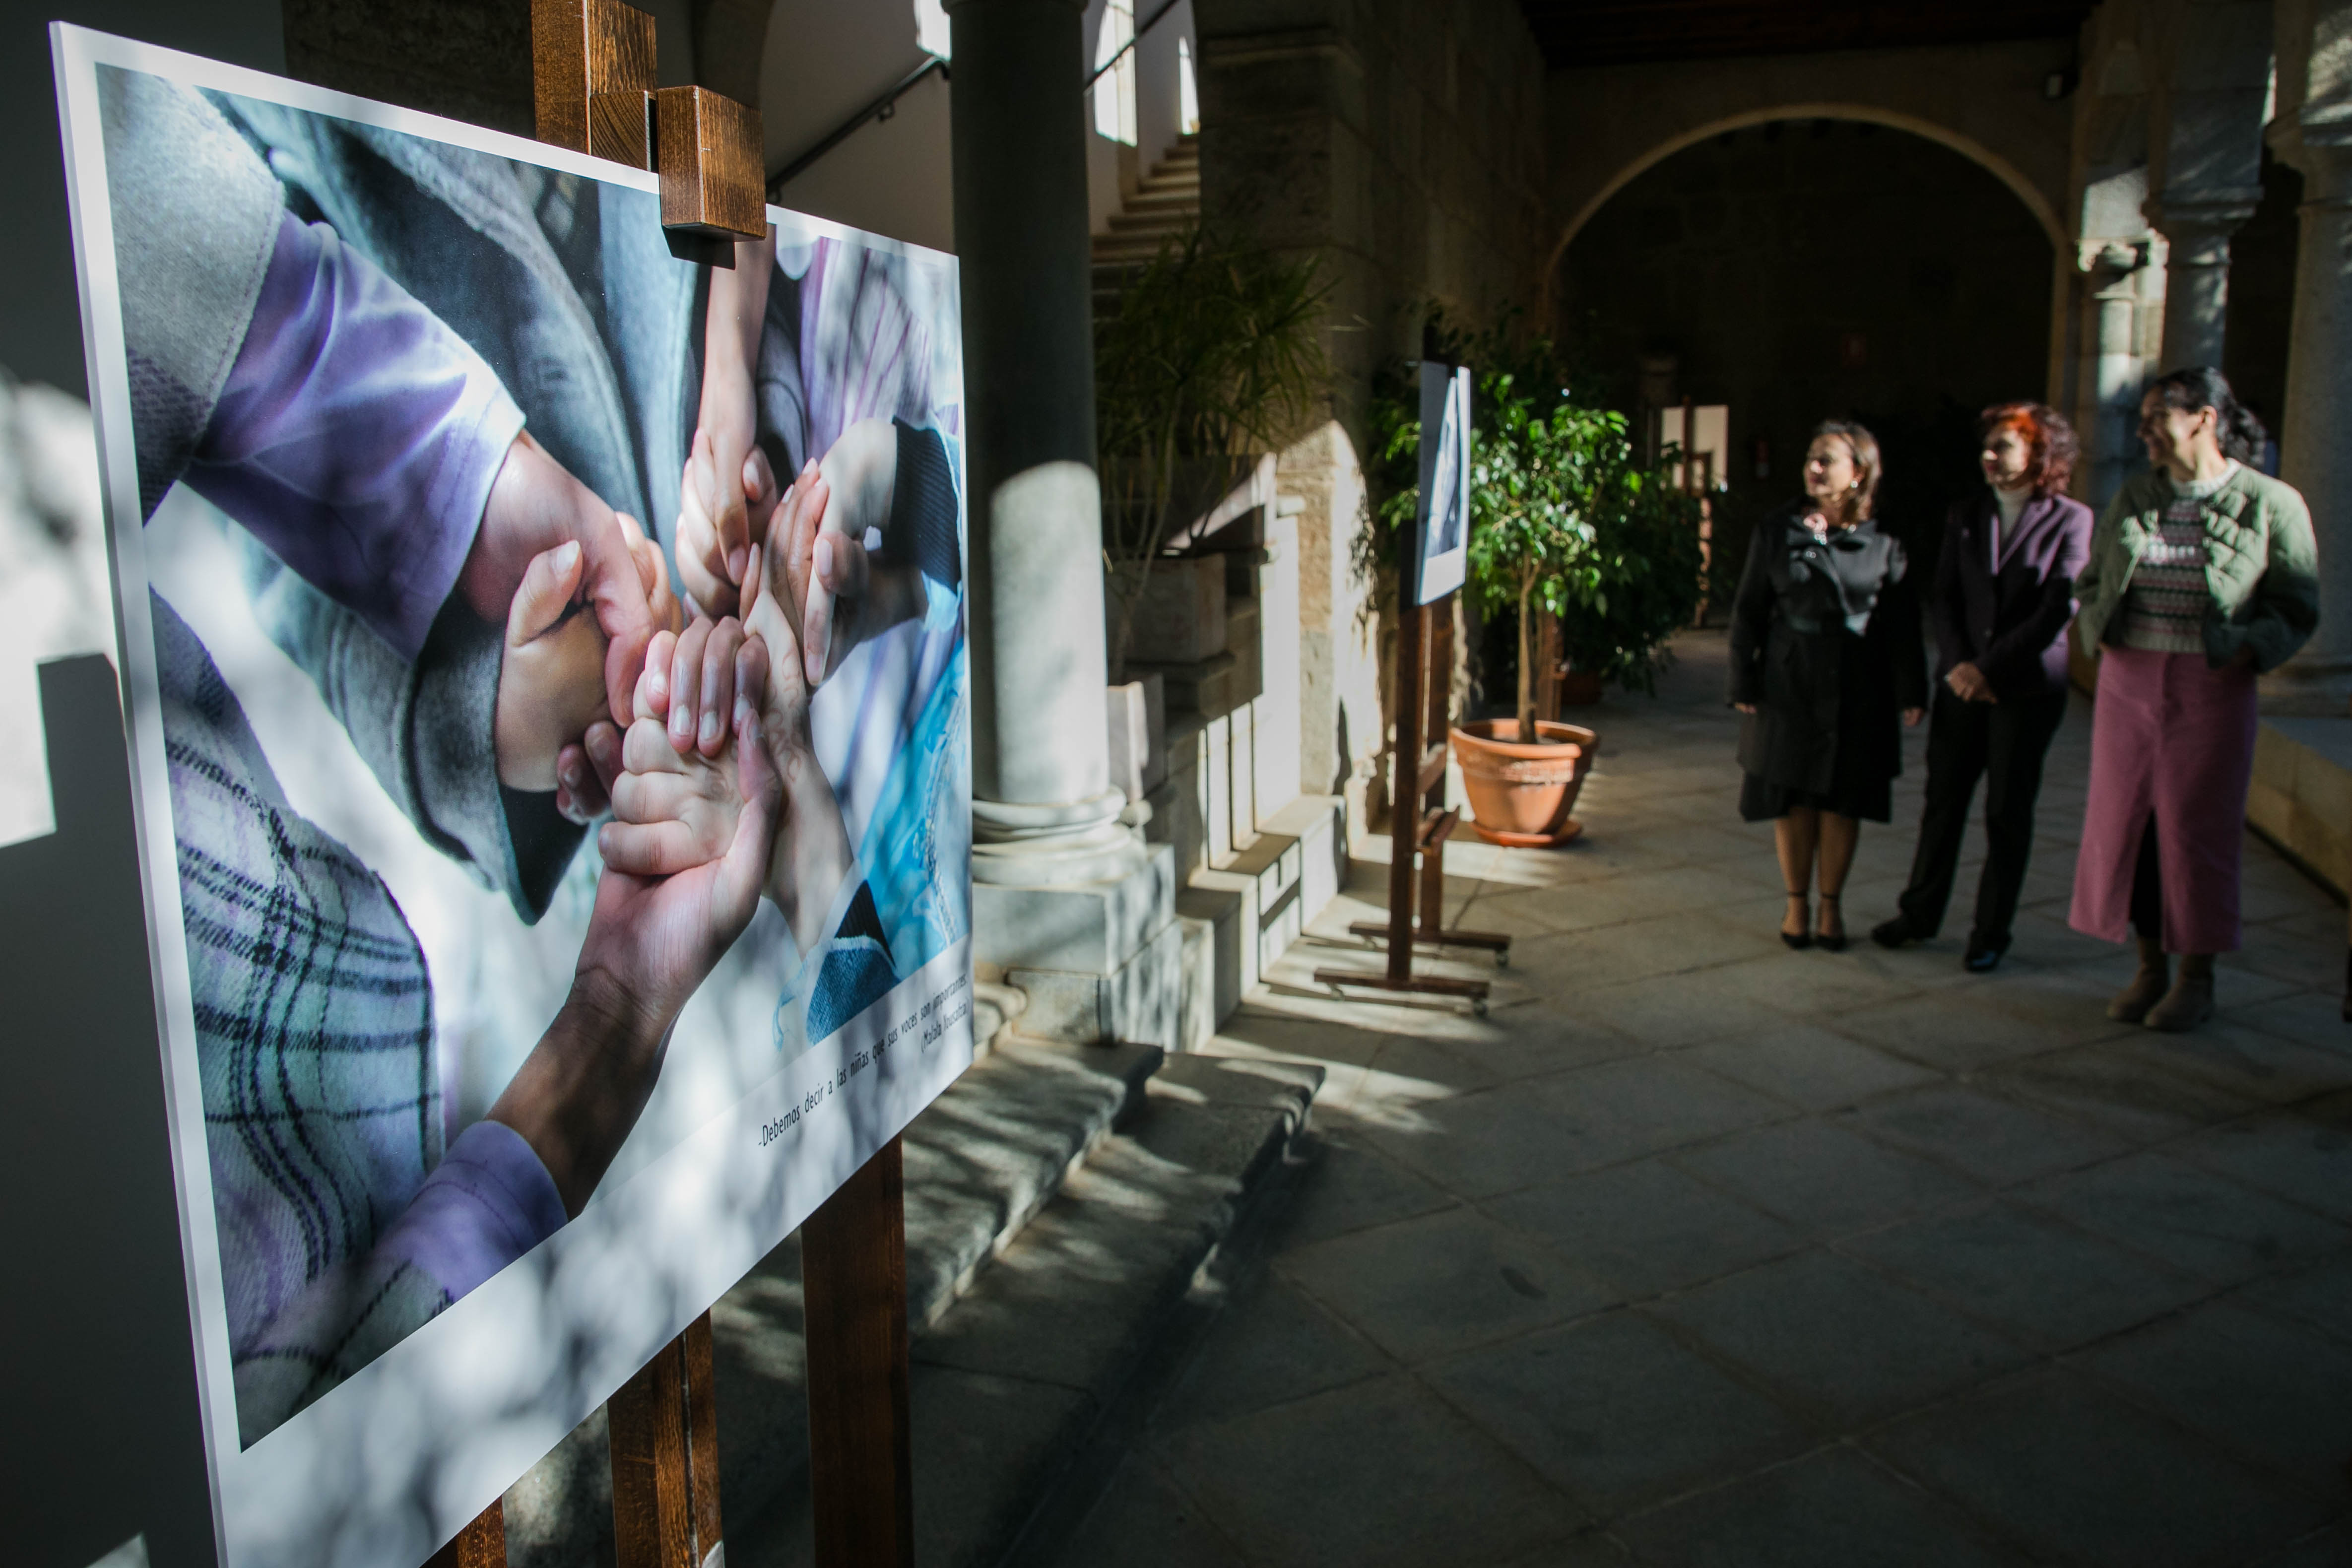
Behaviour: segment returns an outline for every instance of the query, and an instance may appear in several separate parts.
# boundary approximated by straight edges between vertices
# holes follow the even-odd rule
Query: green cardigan
[[[2210,600],[2202,629],[2206,656],[2215,668],[2230,663],[2242,649],[2251,650],[2257,672],[2273,670],[2299,649],[2315,629],[2319,614],[2315,536],[2306,504],[2294,488],[2242,465],[2208,500],[2204,520],[2206,576]],[[2126,480],[2095,530],[2087,563],[2074,583],[2079,607],[2075,623],[2084,653],[2095,654],[2122,605],[2134,568],[2149,542],[2158,537],[2164,510],[2174,499],[2170,482],[2160,473],[2144,472]]]

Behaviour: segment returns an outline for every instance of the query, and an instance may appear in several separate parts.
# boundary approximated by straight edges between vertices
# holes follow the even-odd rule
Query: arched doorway
[[[1663,362],[1672,359],[1672,397],[1731,407],[1719,516],[1715,603],[1727,603],[1753,519],[1799,492],[1799,467],[1811,426],[1827,416],[1859,417],[1880,436],[1888,465],[1881,513],[1931,568],[1945,505],[1973,484],[1974,414],[1991,401],[2042,396],[2048,377],[2056,226],[2044,201],[1975,155],[1878,116],[1752,119],[1690,138],[1640,163],[1593,204],[1560,246],[1549,283],[1555,328],[1613,402],[1629,408],[1661,396]]]

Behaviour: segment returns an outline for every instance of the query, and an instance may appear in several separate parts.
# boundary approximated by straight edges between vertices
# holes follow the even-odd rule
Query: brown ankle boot
[[[2212,955],[2183,955],[2179,980],[2162,999],[2147,1009],[2142,1021],[2147,1027],[2168,1032],[2182,1032],[2192,1029],[2210,1017],[2214,1011],[2214,974]]]
[[[2138,941],[2139,967],[2130,984],[2108,1003],[2107,1016],[2116,1021],[2136,1023],[2143,1021],[2153,1006],[2166,996],[2170,985],[2168,964],[2158,941],[2141,937]]]

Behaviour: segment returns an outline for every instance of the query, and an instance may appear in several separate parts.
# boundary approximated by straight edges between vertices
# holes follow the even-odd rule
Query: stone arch
[[[1667,136],[1618,169],[1572,215],[1548,256],[1543,277],[1543,294],[1549,317],[1560,263],[1578,235],[1609,200],[1641,175],[1675,153],[1721,134],[1776,121],[1827,120],[1865,122],[1905,132],[1942,146],[1983,167],[2020,199],[2047,236],[2056,255],[2063,258],[2071,248],[2066,228],[2046,194],[2016,165],[1976,139],[1925,117],[1872,105],[1845,102],[1799,102],[1756,108],[1724,116]]]

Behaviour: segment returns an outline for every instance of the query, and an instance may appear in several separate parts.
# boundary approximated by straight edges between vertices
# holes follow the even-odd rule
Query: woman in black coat
[[[1902,543],[1879,530],[1873,510],[1881,468],[1875,438],[1857,424],[1830,420],[1816,429],[1804,467],[1807,495],[1759,522],[1734,603],[1730,638],[1732,704],[1744,715],[1738,757],[1745,773],[1739,803],[1744,820],[1775,820],[1777,848],[1790,902],[1780,932],[1789,946],[1843,950],[1847,940],[1839,903],[1863,818],[1886,823],[1891,817],[1891,781],[1901,770],[1901,724],[1916,725],[1925,712],[1927,679],[1916,600]],[[1818,927],[1812,926],[1809,905],[1817,862],[1822,905]]]

